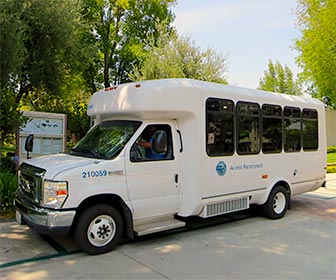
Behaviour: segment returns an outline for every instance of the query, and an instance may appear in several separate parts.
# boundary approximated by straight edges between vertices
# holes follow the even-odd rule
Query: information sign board
[[[27,154],[24,148],[27,137],[32,134],[34,135],[33,147],[33,151],[28,155],[31,157],[60,153],[65,152],[66,148],[66,114],[61,114],[40,112],[28,111],[23,111],[23,115],[29,119],[27,123],[22,127],[20,129],[18,133],[18,147],[20,162],[21,162],[27,158]]]

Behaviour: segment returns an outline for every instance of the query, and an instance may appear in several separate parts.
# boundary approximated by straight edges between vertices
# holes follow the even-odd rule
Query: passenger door
[[[159,216],[176,214],[180,197],[179,172],[179,162],[177,150],[175,145],[176,141],[174,123],[164,124],[153,123],[146,126],[141,134],[132,145],[126,156],[126,165],[127,183],[129,195],[134,211],[133,216],[134,220],[150,218]],[[153,156],[143,144],[137,142],[152,142],[152,137],[147,133],[151,133],[153,125],[157,131],[166,133],[167,145],[166,152],[160,155]]]

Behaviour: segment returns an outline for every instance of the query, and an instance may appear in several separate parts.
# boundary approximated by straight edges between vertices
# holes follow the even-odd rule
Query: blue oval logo
[[[227,168],[225,163],[222,161],[221,161],[217,163],[216,167],[216,171],[219,176],[224,176],[226,172]]]

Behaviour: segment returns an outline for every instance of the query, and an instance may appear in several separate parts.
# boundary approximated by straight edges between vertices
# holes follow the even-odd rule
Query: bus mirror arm
[[[183,147],[182,136],[180,130],[177,130],[178,135],[179,133],[180,145],[180,153],[182,153],[183,149]]]

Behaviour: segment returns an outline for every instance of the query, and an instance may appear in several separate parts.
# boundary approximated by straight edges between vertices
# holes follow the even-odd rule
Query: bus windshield
[[[71,149],[70,154],[73,155],[92,158],[103,159],[112,159],[119,155],[122,150],[126,144],[142,123],[138,121],[124,121],[118,120],[116,121],[106,121],[102,122],[95,126],[78,142],[76,146]]]

